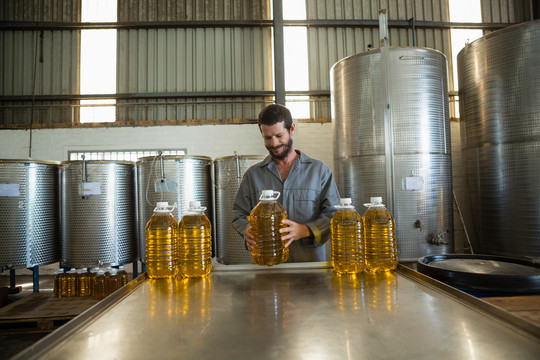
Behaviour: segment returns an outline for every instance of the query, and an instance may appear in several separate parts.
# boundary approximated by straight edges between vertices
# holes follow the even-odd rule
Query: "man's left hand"
[[[281,239],[286,242],[284,246],[287,247],[294,241],[307,237],[308,237],[312,234],[309,229],[306,225],[297,223],[291,220],[287,219],[282,222],[287,226],[279,230],[282,235]]]

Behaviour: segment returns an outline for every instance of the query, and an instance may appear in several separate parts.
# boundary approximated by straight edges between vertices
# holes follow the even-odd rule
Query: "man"
[[[234,212],[233,226],[244,238],[247,249],[251,251],[256,243],[247,218],[259,201],[262,190],[273,190],[281,192],[281,196],[278,200],[288,212],[288,219],[283,222],[288,226],[281,229],[282,239],[290,249],[288,262],[325,261],[326,257],[323,244],[330,238],[330,221],[335,211],[334,205],[339,205],[340,196],[331,171],[323,162],[311,158],[294,148],[292,138],[295,132],[295,128],[290,111],[282,105],[273,104],[264,108],[259,115],[258,123],[264,142],[270,154],[263,161],[250,167],[245,173],[238,191],[233,208]]]

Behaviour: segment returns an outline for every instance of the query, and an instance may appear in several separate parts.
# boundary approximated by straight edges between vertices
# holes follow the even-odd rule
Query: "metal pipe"
[[[163,152],[161,151],[159,152],[160,162],[160,169],[161,177],[160,181],[163,183],[165,179],[164,163]]]
[[[389,53],[388,44],[388,30],[386,14],[386,9],[383,9],[379,11],[380,30],[379,28],[380,40],[382,87],[382,92],[384,107],[385,151],[386,177],[386,199],[383,199],[389,212],[393,214],[396,217],[394,210],[394,191],[393,138],[393,131],[392,114],[390,88],[388,62]]]
[[[69,23],[63,22],[32,22],[4,21],[0,26],[0,31],[17,31],[62,30],[71,31],[87,29],[112,29],[121,30],[154,29],[193,28],[233,28],[256,27],[271,27],[276,23],[271,20],[214,21],[188,21],[146,22],[95,22],[90,23],[86,22]],[[283,20],[283,26],[328,27],[378,28],[378,20],[372,19],[310,19],[308,20]],[[514,24],[512,23],[501,23],[489,22],[491,23],[428,21],[415,21],[415,26],[420,28],[441,29],[472,29],[495,30],[503,28]],[[408,20],[389,20],[389,28],[410,28],[410,24]]]
[[[279,104],[285,105],[285,82],[284,59],[284,33],[283,8],[282,0],[273,0],[273,15],[274,19],[273,23],[274,45],[274,63],[275,85],[275,102]]]
[[[81,155],[82,161],[82,181],[85,182],[87,181],[87,171],[86,166],[85,155]]]
[[[33,267],[33,292],[35,293],[39,293],[39,265],[38,267],[37,265]]]

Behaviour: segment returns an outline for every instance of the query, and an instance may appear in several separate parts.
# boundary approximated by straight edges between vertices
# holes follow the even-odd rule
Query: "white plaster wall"
[[[65,161],[69,150],[125,150],[172,148],[186,148],[189,155],[209,156],[213,159],[223,156],[233,155],[235,151],[240,155],[267,155],[257,124],[244,124],[239,125],[170,126],[111,128],[42,129],[32,131],[32,160],[44,160]],[[332,124],[311,124],[299,123],[294,139],[296,148],[304,151],[310,156],[324,161],[329,167],[333,169]],[[0,159],[28,159],[30,133],[26,130],[0,130]]]

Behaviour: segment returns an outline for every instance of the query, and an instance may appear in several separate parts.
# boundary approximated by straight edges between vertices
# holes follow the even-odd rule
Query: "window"
[[[186,149],[144,149],[142,150],[106,150],[94,151],[80,150],[68,151],[68,160],[82,160],[82,155],[84,155],[86,160],[107,160],[130,161],[136,162],[139,158],[159,155],[160,151],[165,155],[186,155]]]
[[[307,27],[288,26],[284,27],[285,81],[285,89],[291,91],[298,91],[309,90],[308,50],[307,47]],[[294,118],[310,118],[309,97],[305,96],[286,96],[286,105],[291,111]],[[288,0],[283,2],[283,18],[286,20],[306,20],[306,7],[305,0]]]
[[[80,68],[80,94],[84,95],[93,94],[116,94],[116,29],[102,29],[100,30],[81,30]],[[115,99],[101,99],[97,100],[80,100],[80,123],[97,122],[114,122],[116,117]],[[82,0],[81,17],[81,22],[117,22],[117,0]]]
[[[452,29],[451,32],[452,62],[452,69],[454,89],[451,89],[455,91],[459,90],[457,64],[457,55],[464,47],[466,43],[469,43],[483,36],[482,30],[468,29]],[[482,22],[480,0],[450,0],[449,4],[450,22]],[[455,117],[459,117],[459,110],[458,106],[455,106]]]

